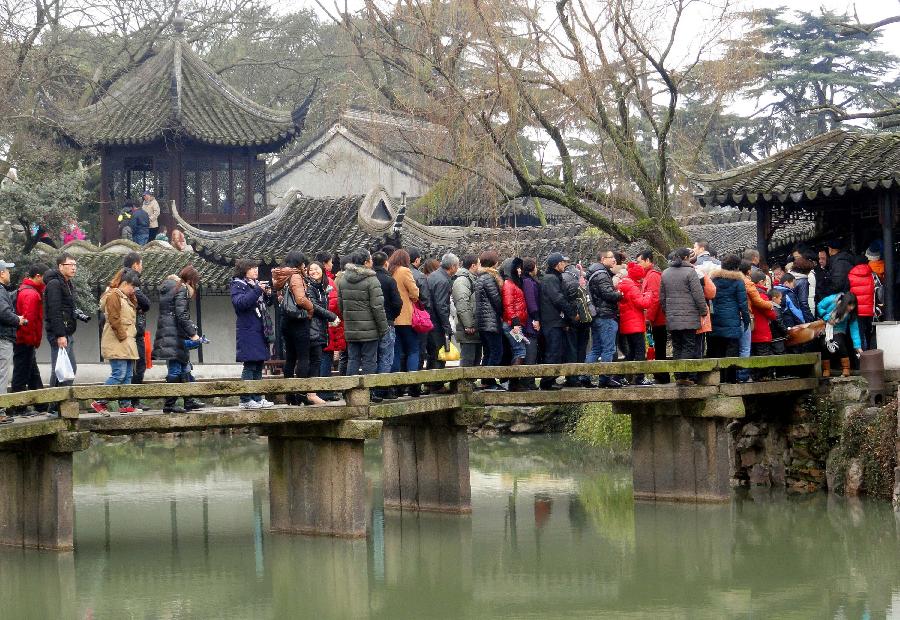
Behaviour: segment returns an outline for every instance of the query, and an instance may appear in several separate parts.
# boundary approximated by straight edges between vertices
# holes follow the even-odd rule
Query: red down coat
[[[853,267],[850,271],[848,275],[850,286],[850,292],[854,294],[857,298],[858,306],[857,312],[859,317],[874,317],[875,286],[871,269],[868,263],[860,263]]]
[[[508,279],[504,281],[501,291],[502,295],[503,313],[502,317],[504,322],[512,326],[523,326],[529,323],[527,307],[523,289],[511,280],[513,279]]]
[[[759,306],[750,306],[754,321],[751,336],[751,343],[764,343],[772,341],[772,335],[770,325],[770,321],[775,319],[777,315],[775,311],[772,307],[765,309]],[[757,286],[756,288],[762,301],[769,301],[765,288]]]
[[[346,342],[344,334],[344,326],[343,321],[336,327],[328,326],[328,344],[323,350],[327,352],[342,351],[346,350]],[[331,274],[327,274],[328,282],[330,286],[328,305],[328,310],[341,317],[338,305],[337,287]]]
[[[624,277],[619,282],[617,288],[623,296],[619,303],[619,333],[626,334],[645,333],[645,317],[644,312],[651,304],[652,296],[650,291],[641,292],[641,288],[631,277]]]
[[[15,313],[28,319],[28,324],[19,327],[16,333],[16,343],[37,347],[41,344],[43,328],[43,313],[42,296],[45,287],[43,283],[38,284],[29,278],[25,278],[19,286]]]
[[[659,295],[661,280],[661,271],[654,265],[651,269],[647,270],[641,285],[641,292],[646,293],[650,295],[650,302],[647,308],[646,319],[654,326],[666,326],[666,319],[664,309],[661,308],[659,301]]]

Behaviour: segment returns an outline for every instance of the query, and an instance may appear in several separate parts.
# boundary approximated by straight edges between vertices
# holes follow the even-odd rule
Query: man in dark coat
[[[0,262],[0,394],[6,394],[13,365],[14,344],[16,340],[16,333],[19,326],[24,324],[25,318],[17,314],[7,287],[10,285],[11,277],[9,269],[15,267],[15,263]],[[8,423],[13,421],[12,417],[6,415],[5,409],[0,409],[0,423]]]
[[[540,303],[541,329],[545,339],[545,348],[544,363],[551,364],[557,364],[562,363],[566,339],[565,331],[571,322],[575,320],[576,311],[564,294],[562,288],[562,273],[570,260],[561,253],[554,252],[547,259],[548,270],[541,280]],[[543,390],[560,389],[553,377],[543,377],[539,386]]]
[[[839,240],[833,240],[827,243],[829,276],[828,276],[829,288],[827,294],[845,293],[850,291],[849,272],[852,270],[856,263],[853,256],[845,250],[843,241]]]
[[[616,289],[611,269],[616,265],[615,254],[610,250],[603,250],[598,255],[599,262],[592,264],[588,270],[588,291],[597,313],[591,324],[592,346],[584,361],[589,362],[612,362],[616,352],[619,311],[618,305],[623,294]],[[600,374],[598,387],[618,388],[623,385],[618,379]]]
[[[402,308],[402,301],[396,281],[384,267],[389,257],[385,252],[376,252],[372,255],[373,269],[380,285],[383,294],[385,315],[388,323],[388,332],[379,339],[378,350],[377,373],[390,373],[393,364],[395,343],[395,333],[394,322]],[[377,390],[376,395],[383,397],[387,394]]]
[[[696,331],[700,326],[701,317],[705,315],[708,310],[700,278],[688,261],[691,252],[686,248],[681,248],[674,251],[668,267],[662,274],[660,289],[660,305],[666,315],[668,331],[672,338],[674,359],[692,359],[697,357],[697,346]],[[676,373],[676,383],[681,386],[690,386],[695,384],[692,373]]]
[[[459,258],[450,252],[442,257],[440,267],[427,276],[428,286],[430,292],[432,308],[431,315],[433,328],[429,334],[432,344],[432,348],[436,351],[442,349],[449,351],[450,340],[453,332],[450,320],[450,306],[453,280],[459,267]],[[430,368],[445,368],[445,362],[438,360],[435,355],[434,360],[429,360]]]
[[[137,203],[132,215],[130,224],[132,232],[132,240],[139,245],[144,245],[149,242],[150,230],[150,216],[141,203]]]
[[[77,262],[74,256],[65,252],[56,257],[56,268],[48,271],[44,277],[45,290],[44,295],[44,315],[46,335],[51,348],[51,370],[50,387],[71,385],[73,381],[59,382],[54,371],[60,349],[64,349],[67,353],[73,369],[77,374],[77,365],[74,346],[74,335],[76,328],[75,288],[72,280],[77,270]]]
[[[146,349],[145,345],[146,315],[150,308],[151,302],[148,296],[142,291],[140,287],[136,287],[134,293],[137,300],[136,317],[136,342],[139,357],[135,364],[131,384],[142,384],[146,370]],[[138,273],[142,273],[142,259],[140,253],[132,252],[125,256],[123,263],[123,269],[132,269]],[[149,407],[141,403],[139,399],[132,399],[133,408],[147,411]]]

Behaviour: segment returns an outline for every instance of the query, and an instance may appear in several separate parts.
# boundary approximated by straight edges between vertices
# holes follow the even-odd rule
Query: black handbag
[[[309,317],[308,313],[305,309],[298,307],[289,283],[284,288],[284,292],[282,297],[281,306],[282,311],[285,316],[292,319],[308,319]]]

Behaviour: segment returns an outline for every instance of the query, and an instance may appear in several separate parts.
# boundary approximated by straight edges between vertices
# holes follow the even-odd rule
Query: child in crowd
[[[772,338],[770,322],[777,317],[774,308],[764,309],[758,306],[752,306],[751,310],[753,317],[753,325],[751,333],[751,356],[773,355]],[[766,276],[765,272],[759,270],[751,273],[750,280],[757,289],[761,300],[765,302],[770,301],[765,286]],[[754,372],[754,380],[767,380],[771,375],[766,371]]]
[[[167,227],[163,225],[160,225],[158,234],[155,236],[154,240],[159,241],[163,241],[167,243],[169,242],[169,238],[167,232]]]

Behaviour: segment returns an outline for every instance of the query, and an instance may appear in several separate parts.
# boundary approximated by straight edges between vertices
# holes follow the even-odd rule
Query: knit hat
[[[826,247],[836,250],[842,250],[844,247],[844,241],[840,239],[832,239],[826,243]]]
[[[880,260],[882,256],[883,250],[883,244],[881,240],[874,240],[870,245],[866,251],[865,255],[868,260],[873,261]]]
[[[629,262],[627,265],[627,269],[628,277],[635,281],[640,281],[645,275],[645,269],[638,264],[634,262]]]

